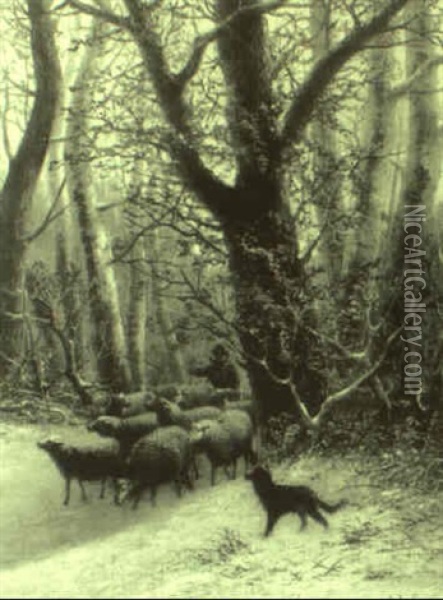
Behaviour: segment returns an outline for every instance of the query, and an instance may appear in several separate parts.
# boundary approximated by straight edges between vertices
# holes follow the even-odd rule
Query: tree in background
[[[129,391],[131,387],[131,374],[128,363],[126,340],[124,333],[117,287],[113,267],[106,264],[111,258],[107,234],[100,221],[96,209],[89,165],[91,151],[88,143],[88,108],[94,83],[94,70],[99,59],[101,47],[100,38],[105,32],[105,25],[97,20],[92,27],[92,33],[74,84],[67,130],[67,139],[65,150],[68,189],[76,212],[85,260],[92,321],[92,334],[94,354],[100,381],[116,391]]]
[[[20,355],[21,349],[23,282],[23,270],[27,244],[25,240],[25,217],[30,205],[47,152],[52,129],[58,111],[61,88],[61,73],[55,40],[54,25],[49,10],[51,0],[27,0],[26,5],[31,28],[30,37],[36,87],[32,109],[22,138],[15,155],[11,158],[6,178],[0,194],[0,342],[1,346],[0,361],[0,376],[4,377],[16,363]]]

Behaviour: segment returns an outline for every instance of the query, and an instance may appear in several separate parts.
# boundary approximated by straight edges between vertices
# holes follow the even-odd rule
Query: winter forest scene
[[[437,0],[0,0],[0,598],[443,598],[443,4]]]

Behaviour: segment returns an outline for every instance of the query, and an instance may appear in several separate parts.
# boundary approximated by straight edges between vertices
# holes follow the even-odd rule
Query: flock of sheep
[[[86,496],[83,481],[101,481],[101,498],[105,493],[106,482],[111,479],[114,490],[114,501],[117,505],[130,500],[135,509],[145,491],[150,490],[151,501],[154,505],[159,484],[174,484],[177,495],[181,496],[183,488],[193,489],[194,482],[199,476],[199,464],[201,455],[205,455],[211,466],[211,485],[215,484],[216,468],[223,467],[227,476],[235,479],[237,459],[243,457],[246,465],[255,462],[256,455],[253,448],[255,424],[252,404],[248,401],[227,401],[219,395],[212,399],[208,397],[207,402],[213,401],[219,406],[209,405],[192,406],[193,402],[182,399],[181,404],[162,398],[143,397],[131,403],[131,396],[118,395],[113,397],[104,415],[98,417],[87,425],[88,430],[97,434],[97,440],[87,444],[71,444],[52,438],[38,443],[38,447],[46,451],[57,467],[65,482],[65,505],[69,504],[71,479],[77,479],[84,500]]]

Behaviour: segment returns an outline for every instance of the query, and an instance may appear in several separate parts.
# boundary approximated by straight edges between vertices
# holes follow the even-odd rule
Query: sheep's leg
[[[63,504],[65,505],[65,506],[69,504],[70,496],[70,487],[71,479],[70,477],[66,477],[65,480],[65,496]]]
[[[87,501],[87,497],[85,489],[83,483],[81,479],[78,479],[78,483],[80,487],[82,495],[82,501],[86,502]]]
[[[224,467],[224,471],[227,479],[232,479],[232,475],[229,471],[229,469],[228,465],[225,465]]]
[[[120,490],[120,486],[116,477],[112,479],[114,491],[114,504],[116,505],[120,505],[120,496],[119,498]]]
[[[137,508],[142,496],[142,489],[140,485],[138,485],[131,490],[131,495],[133,494],[134,499],[133,502],[132,509],[134,510]]]
[[[245,474],[248,470],[250,465],[252,465],[252,448],[248,448],[244,454],[245,470]]]
[[[151,486],[151,504],[154,506],[156,506],[157,486]]]
[[[106,481],[106,477],[104,477],[101,481],[101,489],[99,498],[102,499],[105,497]]]
[[[185,474],[185,479],[184,481],[189,490],[193,490],[194,488],[194,482],[188,470]]]
[[[175,482],[175,487],[177,496],[180,497],[182,496],[182,490],[181,483],[180,479],[176,479]]]
[[[232,479],[236,480],[236,475],[237,461],[238,460],[234,459],[232,465]]]
[[[306,528],[307,522],[306,514],[304,512],[300,512],[299,515],[301,522],[300,531],[302,531]]]
[[[194,476],[195,480],[198,480],[199,478],[199,474],[196,457],[194,456],[192,459],[191,463],[193,471],[194,471]]]
[[[215,465],[211,463],[211,486],[214,486],[215,484],[215,479],[216,469]]]

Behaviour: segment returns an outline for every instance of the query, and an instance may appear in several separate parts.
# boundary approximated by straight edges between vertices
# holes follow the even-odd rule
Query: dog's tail
[[[318,501],[319,507],[329,513],[334,513],[345,506],[349,504],[348,500],[344,499],[340,501],[336,504],[329,504],[325,502],[318,498]]]

